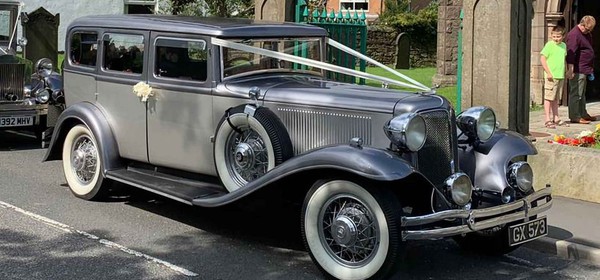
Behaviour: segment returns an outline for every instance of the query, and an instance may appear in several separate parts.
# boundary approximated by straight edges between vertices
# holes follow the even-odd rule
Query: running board
[[[181,178],[166,175],[159,173],[154,174],[131,168],[122,169],[106,171],[106,178],[152,192],[189,205],[193,205],[192,201],[195,199],[218,197],[227,194],[223,187],[215,184],[196,181],[192,181]]]

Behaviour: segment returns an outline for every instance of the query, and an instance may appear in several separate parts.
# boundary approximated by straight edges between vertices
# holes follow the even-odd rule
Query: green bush
[[[407,33],[413,42],[428,42],[433,40],[435,42],[437,39],[437,20],[439,3],[436,1],[431,2],[427,7],[416,12],[417,13],[410,11],[410,0],[386,0],[386,11],[381,15],[380,20],[385,25],[391,26],[400,32]]]

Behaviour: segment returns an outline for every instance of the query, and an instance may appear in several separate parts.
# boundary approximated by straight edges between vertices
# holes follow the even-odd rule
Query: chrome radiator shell
[[[24,89],[25,75],[25,64],[10,63],[5,64],[0,64],[0,101],[12,101],[23,100]],[[10,100],[9,96],[12,96],[16,97],[16,100]]]
[[[452,111],[440,110],[421,112],[420,114],[425,119],[427,130],[427,139],[422,149],[416,153],[416,157],[417,167],[421,173],[425,175],[433,184],[437,186],[443,183],[449,176],[457,171],[457,162],[455,162],[458,153],[456,145],[456,137],[455,129],[452,124],[454,123],[454,116]]]

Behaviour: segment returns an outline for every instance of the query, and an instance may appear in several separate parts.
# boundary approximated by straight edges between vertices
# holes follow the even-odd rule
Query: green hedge
[[[407,33],[413,42],[437,42],[437,37],[438,1],[433,1],[425,8],[415,12],[410,11],[410,0],[386,0],[386,11],[381,15],[380,19],[383,24],[393,27],[400,32]]]

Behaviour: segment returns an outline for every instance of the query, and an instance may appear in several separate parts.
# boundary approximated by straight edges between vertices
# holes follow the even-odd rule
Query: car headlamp
[[[422,148],[426,139],[426,126],[423,117],[415,113],[405,113],[391,119],[384,127],[384,132],[391,142],[401,148],[406,149],[412,152],[416,152]]]
[[[41,88],[36,91],[35,94],[36,101],[43,104],[48,102],[50,98],[50,94],[48,91],[48,90]]]
[[[464,173],[455,173],[446,179],[445,183],[450,192],[452,200],[459,206],[465,206],[470,202],[472,194],[473,187],[470,178]]]
[[[484,106],[479,106],[477,107],[473,107],[466,110],[457,117],[457,125],[461,131],[465,133],[470,138],[484,142],[490,139],[493,135],[496,129],[496,118],[493,110]]]
[[[24,86],[23,95],[24,93],[23,97],[25,98],[27,98],[31,97],[32,91],[32,89],[30,85],[26,85]]]
[[[34,66],[35,70],[39,73],[46,73],[46,74],[50,73],[53,69],[53,65],[52,60],[51,60],[48,58],[41,58],[36,62]]]
[[[517,188],[523,192],[526,193],[530,192],[533,186],[533,171],[531,167],[528,163],[523,161],[519,161],[510,165],[508,169],[508,173],[507,175],[509,183],[513,188]]]

